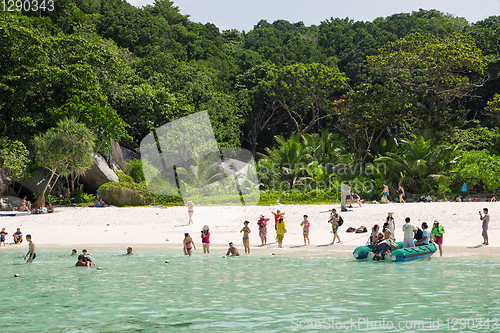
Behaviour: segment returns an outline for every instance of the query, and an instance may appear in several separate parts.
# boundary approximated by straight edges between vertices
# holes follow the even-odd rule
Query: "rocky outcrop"
[[[141,158],[139,154],[132,150],[121,146],[122,155],[124,160],[133,159],[139,159]]]
[[[22,199],[12,196],[6,196],[1,198],[0,199],[0,210],[5,211],[18,211],[20,208],[22,204]]]
[[[1,197],[4,192],[8,187],[10,183],[10,179],[9,177],[11,170],[11,168],[3,166],[4,162],[4,160],[3,156],[0,156],[0,199]]]
[[[90,193],[95,193],[102,184],[109,182],[117,182],[119,181],[118,177],[114,171],[110,168],[104,158],[99,154],[95,154],[94,159],[94,163],[91,169],[87,171],[85,175],[81,178],[81,182],[84,186],[84,191]]]
[[[45,187],[50,175],[48,175],[43,172],[38,172],[40,173],[34,174],[31,178],[27,178],[22,181],[22,186],[30,192],[34,194],[38,194],[42,192]],[[19,186],[21,183],[19,182],[18,182]]]
[[[112,161],[113,161],[118,165],[121,170],[125,170],[125,165],[122,150],[118,142],[111,140],[111,155]]]
[[[144,204],[144,196],[140,194],[134,192],[133,190],[125,188],[116,187],[107,187],[102,190],[100,194],[106,204],[110,205],[119,206],[136,206]]]

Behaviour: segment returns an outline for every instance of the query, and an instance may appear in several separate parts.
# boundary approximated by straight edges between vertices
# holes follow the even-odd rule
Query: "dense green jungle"
[[[305,26],[302,22],[260,20],[250,31],[220,30],[216,25],[192,22],[171,0],[156,0],[154,4],[138,8],[119,0],[54,1],[51,9],[0,11],[0,153],[10,169],[10,193],[23,196],[22,182],[42,170],[49,177],[48,186],[40,193],[27,193],[39,203],[87,204],[95,198],[96,191],[79,190],[79,179],[92,166],[94,153],[106,154],[113,142],[138,153],[141,140],[153,130],[176,119],[207,110],[219,149],[242,148],[253,153],[258,180],[246,182],[247,189],[260,189],[260,204],[293,203],[328,203],[340,200],[340,183],[350,184],[351,190],[367,201],[379,200],[384,182],[390,187],[390,200],[396,200],[398,185],[405,187],[405,198],[416,201],[422,196],[430,196],[434,200],[456,200],[465,182],[470,185],[469,197],[498,195],[500,186],[500,76],[500,16],[491,16],[475,23],[435,10],[420,10],[409,13],[400,13],[366,22],[326,16],[318,25]],[[101,190],[124,189],[141,195],[141,204],[183,205],[181,196],[151,192],[146,183],[144,164],[133,158],[126,161],[119,182],[104,184]],[[200,190],[203,184],[223,176],[217,168],[202,166],[206,159],[198,158],[195,166],[177,171],[193,181],[185,191]],[[72,196],[55,194],[56,183],[71,190]],[[218,187],[204,188],[207,195],[217,192],[222,197],[231,196]]]

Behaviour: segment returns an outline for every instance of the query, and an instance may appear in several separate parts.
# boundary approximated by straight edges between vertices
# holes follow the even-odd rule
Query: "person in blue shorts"
[[[35,248],[35,244],[32,242],[30,233],[27,236],[26,234],[26,239],[29,243],[29,248],[28,252],[25,256],[24,259],[25,259],[27,263],[31,263],[36,257]]]
[[[383,184],[383,189],[382,193],[383,197],[382,198],[381,203],[388,203],[389,201],[388,197],[389,195],[389,190],[388,186],[384,183]]]
[[[338,239],[338,243],[342,242],[341,241],[337,231],[338,231],[339,226],[338,223],[340,219],[340,217],[337,213],[336,209],[334,207],[331,212],[330,218],[329,222],[332,224],[333,240],[331,244],[333,244],[335,243],[335,239]]]
[[[13,235],[14,242],[15,244],[19,244],[21,243],[23,239],[23,235],[21,231],[20,232],[20,228],[17,228],[17,230]]]
[[[6,247],[5,242],[5,237],[8,233],[5,230],[5,228],[2,228],[2,231],[0,233],[0,247],[3,242],[4,247]]]

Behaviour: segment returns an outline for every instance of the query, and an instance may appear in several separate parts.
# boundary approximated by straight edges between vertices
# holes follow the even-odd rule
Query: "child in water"
[[[248,228],[249,222],[250,221],[244,221],[244,226],[240,231],[240,233],[243,232],[243,243],[245,250],[246,255],[247,253],[250,254],[249,238],[249,234],[251,231],[249,227]]]
[[[307,215],[303,215],[304,219],[299,225],[303,227],[303,231],[304,245],[310,245],[309,234],[310,223],[309,223]],[[307,241],[308,244],[306,244],[306,239]]]

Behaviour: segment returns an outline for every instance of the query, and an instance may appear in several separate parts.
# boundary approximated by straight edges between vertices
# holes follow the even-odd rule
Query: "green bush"
[[[142,165],[142,161],[139,159],[130,159],[125,161],[125,174],[129,176],[137,183],[139,183],[145,181],[145,178]]]

